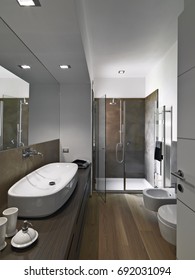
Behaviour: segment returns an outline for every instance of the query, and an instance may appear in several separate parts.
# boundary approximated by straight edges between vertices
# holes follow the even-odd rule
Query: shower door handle
[[[131,141],[127,141],[126,145],[129,146],[131,143]]]
[[[121,143],[117,143],[116,146],[116,161],[119,163],[123,163],[124,159],[124,145]],[[122,149],[122,158],[123,159],[119,160],[118,155],[118,150],[120,146]]]

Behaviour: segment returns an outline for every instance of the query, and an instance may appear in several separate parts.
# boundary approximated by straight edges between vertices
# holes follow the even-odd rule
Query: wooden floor
[[[80,259],[87,260],[110,260],[121,260],[125,259],[140,260],[167,260],[176,259],[176,248],[167,242],[162,238],[159,230],[157,218],[155,213],[146,209],[143,204],[143,199],[141,194],[107,194],[107,199],[106,204],[97,193],[93,193],[92,197],[88,200],[82,240],[81,242]]]

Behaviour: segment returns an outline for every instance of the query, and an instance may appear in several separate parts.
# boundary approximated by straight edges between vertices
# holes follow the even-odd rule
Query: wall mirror
[[[0,34],[1,38],[0,51],[0,151],[25,145],[28,145],[28,127],[29,115],[28,115],[30,103],[30,87],[39,83],[57,83],[55,79],[47,69],[22,40],[17,35],[4,20],[1,16],[0,18]],[[22,64],[30,65],[30,69],[25,70],[20,67]]]

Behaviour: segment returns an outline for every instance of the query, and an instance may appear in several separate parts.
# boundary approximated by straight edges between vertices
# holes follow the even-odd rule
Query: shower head
[[[109,104],[112,105],[116,105],[115,99],[113,97]]]
[[[22,105],[28,105],[28,100],[27,102],[26,98],[23,98],[23,102],[21,99],[20,101]]]
[[[27,105],[28,105],[28,100],[27,102],[26,98],[24,98],[24,104]]]

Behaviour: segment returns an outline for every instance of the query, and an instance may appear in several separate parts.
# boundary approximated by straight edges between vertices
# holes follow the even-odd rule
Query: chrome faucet
[[[39,155],[43,157],[43,154],[34,149],[30,147],[27,148],[22,150],[22,156],[23,158],[27,158],[35,155]]]

